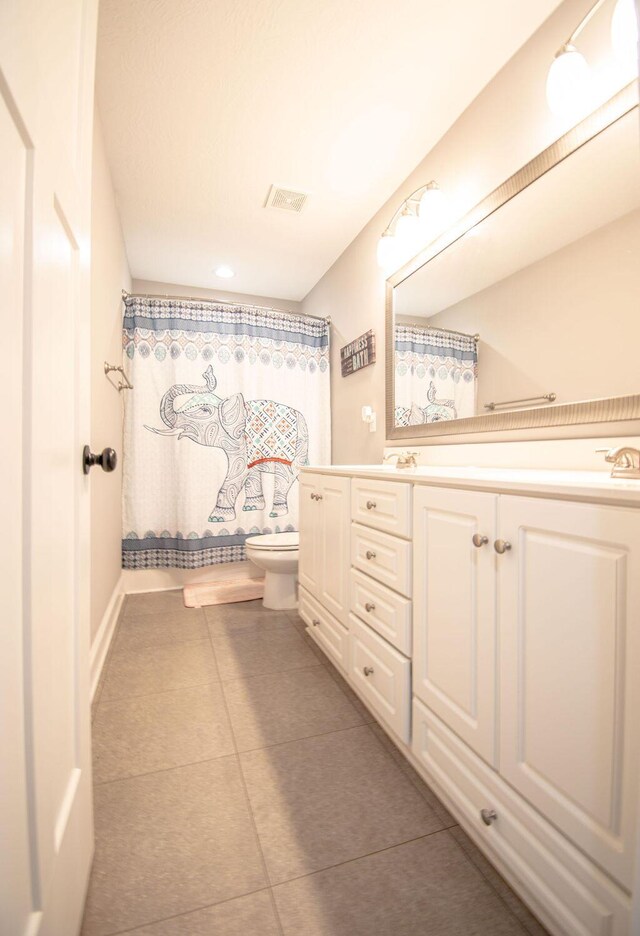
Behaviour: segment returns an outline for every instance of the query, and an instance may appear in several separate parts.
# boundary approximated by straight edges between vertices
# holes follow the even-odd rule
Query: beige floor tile
[[[291,625],[288,612],[274,611],[263,608],[262,600],[221,605],[207,606],[204,610],[212,637],[217,637],[235,633],[248,629],[270,625]]]
[[[382,745],[388,752],[440,818],[444,827],[451,827],[457,825],[456,820],[447,809],[428,784],[424,782],[420,776],[384,730],[375,720],[369,724],[370,729]]]
[[[287,625],[286,627],[268,627],[264,629],[251,629],[231,635],[216,637],[212,639],[221,680],[225,681],[244,678],[251,676],[303,668],[321,664],[295,629]]]
[[[200,612],[194,615],[189,612],[170,611],[136,617],[131,617],[122,621],[114,641],[114,651],[152,647],[164,644],[208,639],[209,635],[204,614]]]
[[[281,932],[275,916],[269,891],[261,891],[256,893],[229,901],[218,905],[130,931],[131,936],[280,936]]]
[[[524,930],[477,871],[469,863],[445,831],[276,887],[274,893],[285,936],[428,936],[524,936]]]
[[[258,751],[241,754],[240,759],[267,866],[272,883],[282,882],[440,829],[442,825],[434,812],[372,735],[367,727],[363,726],[313,738],[295,741]]]
[[[375,720],[373,715],[355,692],[351,688],[341,673],[333,663],[326,657],[326,666],[331,677],[345,695],[360,714],[364,723],[370,723]]]
[[[161,591],[127,595],[123,615],[123,619],[145,615],[173,611],[182,611],[190,615],[200,615],[200,609],[187,609],[184,604],[182,588],[175,590]]]
[[[547,936],[547,931],[521,900],[517,896],[504,879],[477,847],[461,827],[457,826],[449,831],[450,833],[463,850],[468,858],[502,899],[530,936]]]
[[[206,685],[102,703],[98,709],[93,726],[94,782],[98,783],[188,764],[235,753],[234,744],[220,683],[211,683]]]
[[[216,665],[209,640],[203,640],[114,652],[110,659],[100,702],[128,697],[199,685],[218,680]]]
[[[223,757],[215,760],[97,786],[95,790],[96,849],[82,936],[104,936],[252,892],[265,886],[264,872],[235,757]]]
[[[224,690],[238,750],[245,751],[268,746],[277,743],[347,728],[362,724],[363,719],[332,679],[325,667],[315,666],[310,668],[253,677],[225,683]]]

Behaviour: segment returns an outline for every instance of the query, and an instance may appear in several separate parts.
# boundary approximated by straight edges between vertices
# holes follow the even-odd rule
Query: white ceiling
[[[558,0],[483,0],[246,0],[101,0],[97,74],[98,103],[133,277],[301,300],[471,101],[558,4]],[[311,193],[301,215],[263,208],[271,183]],[[212,271],[223,262],[237,271],[233,280],[218,279]]]

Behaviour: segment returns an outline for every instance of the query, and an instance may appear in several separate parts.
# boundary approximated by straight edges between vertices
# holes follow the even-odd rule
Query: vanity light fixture
[[[570,116],[583,115],[593,104],[593,79],[590,67],[583,55],[576,48],[575,41],[606,0],[597,0],[556,54],[549,70],[546,86],[547,101],[552,112],[559,116]],[[611,40],[615,54],[624,70],[637,71],[638,39],[638,26],[634,0],[617,0],[611,23]]]
[[[444,195],[436,182],[432,180],[414,191],[397,209],[378,242],[377,253],[378,264],[387,273],[391,273],[413,256],[434,236],[437,226],[442,220],[442,211],[444,200]]]
[[[235,275],[233,270],[227,265],[222,265],[215,269],[215,275],[221,278],[231,278]]]

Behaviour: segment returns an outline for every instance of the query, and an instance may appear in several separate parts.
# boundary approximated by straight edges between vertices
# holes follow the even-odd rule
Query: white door
[[[92,852],[88,646],[88,483],[81,470],[82,443],[89,439],[89,259],[91,149],[97,0],[4,0],[0,4],[0,301],[3,343],[2,368],[3,402],[6,412],[0,468],[0,558],[2,606],[0,634],[0,830],[0,932],[9,936],[73,936],[79,929]]]
[[[496,643],[495,560],[493,545],[495,537],[497,496],[488,493],[430,488],[416,485],[414,493],[414,612],[413,635],[414,693],[486,761],[494,763],[495,739],[495,665]]]
[[[350,479],[346,477],[323,475],[321,479],[320,499],[319,504],[321,509],[320,556],[321,575],[319,600],[337,619],[346,625],[348,621],[349,603],[350,505]]]
[[[640,697],[640,511],[629,509],[510,496],[500,497],[499,518],[500,536],[512,546],[498,557],[500,625],[501,738],[500,769],[507,781],[618,881],[628,886],[632,883],[638,782],[638,720]]]
[[[306,472],[301,472],[299,476],[299,566],[298,573],[299,583],[310,593],[316,597],[320,598],[320,576],[321,572],[320,553],[320,502],[317,498],[320,494],[320,477]]]

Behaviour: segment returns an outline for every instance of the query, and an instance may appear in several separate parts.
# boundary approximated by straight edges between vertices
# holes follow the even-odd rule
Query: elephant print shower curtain
[[[298,530],[298,475],[301,465],[330,462],[329,323],[298,314],[193,300],[125,296],[123,343],[134,389],[126,394],[124,452],[123,567],[131,569],[176,567],[186,569],[244,559],[244,542],[249,535]]]
[[[478,358],[476,341],[473,336],[432,327],[399,324],[394,327],[395,363],[395,426],[416,425],[472,416],[476,415],[476,395]]]

